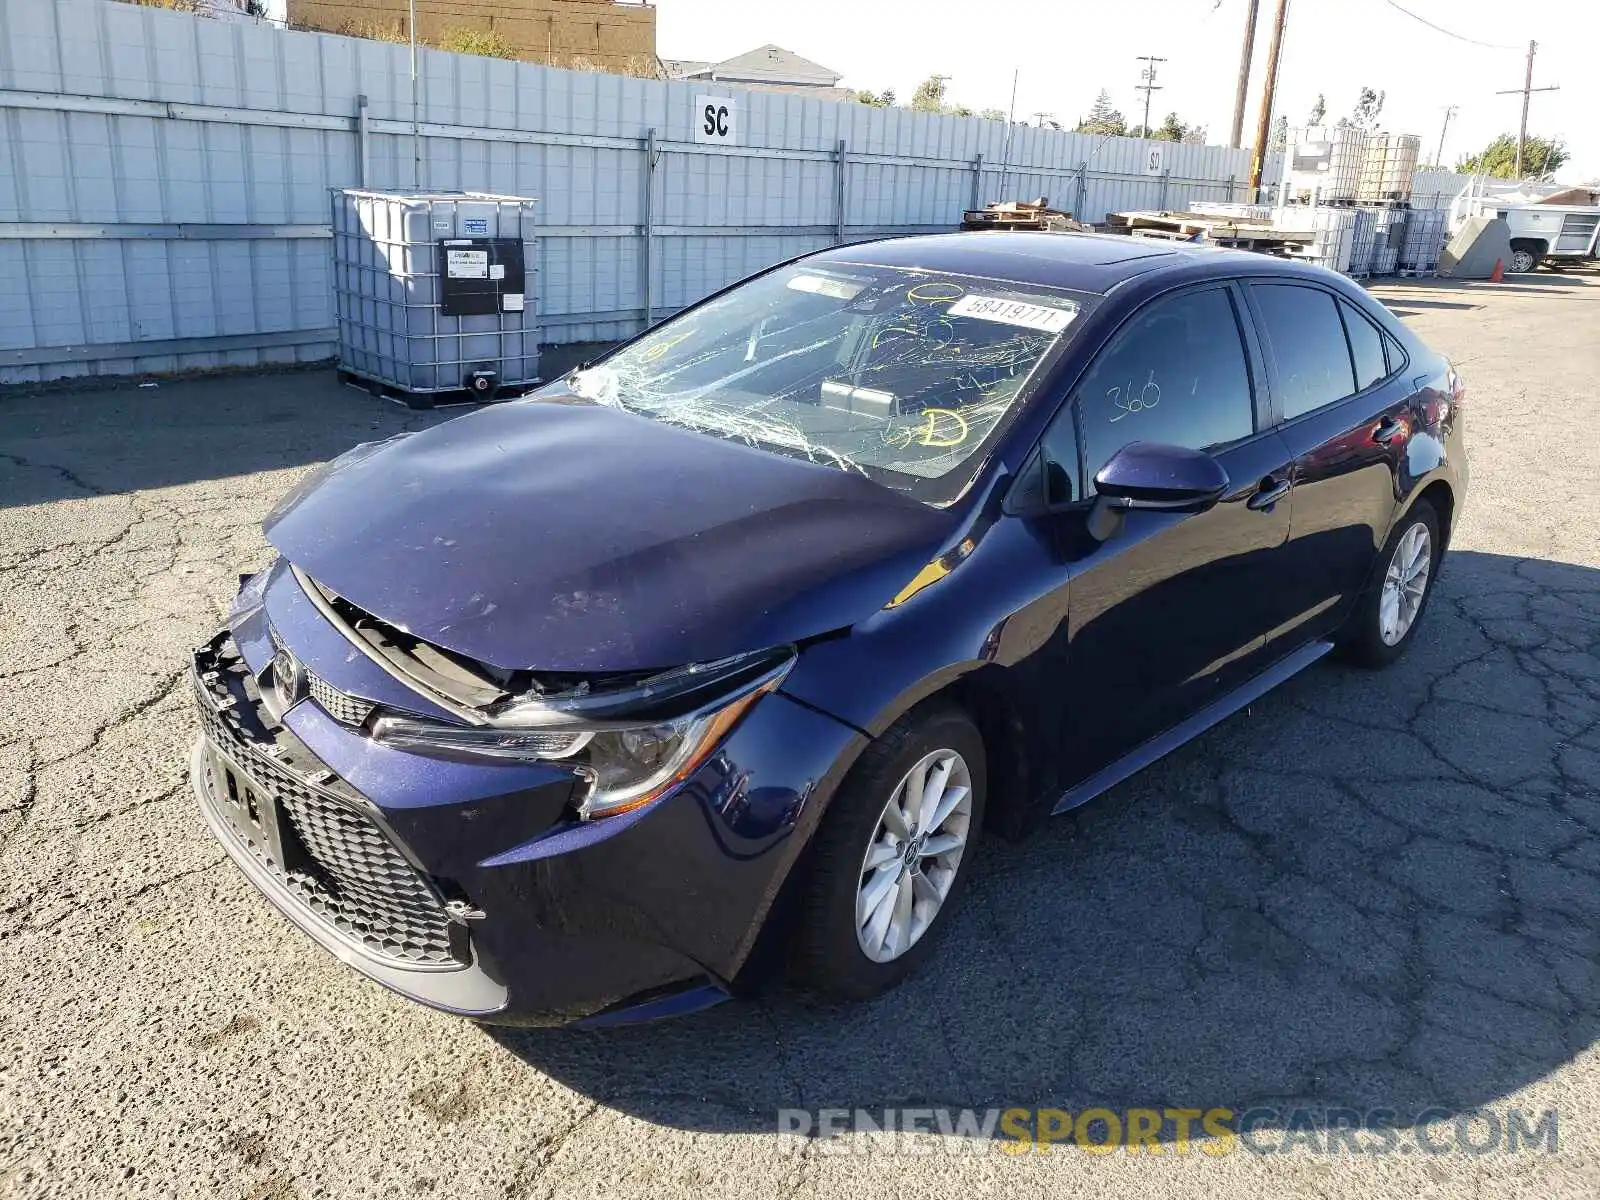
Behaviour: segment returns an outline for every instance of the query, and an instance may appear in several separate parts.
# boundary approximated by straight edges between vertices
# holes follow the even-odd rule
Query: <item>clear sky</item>
[[[903,102],[930,73],[951,75],[947,98],[975,109],[1010,106],[1013,69],[1021,70],[1015,112],[1031,123],[1041,110],[1070,126],[1105,87],[1131,123],[1142,119],[1138,55],[1161,55],[1151,123],[1170,111],[1208,128],[1211,143],[1227,140],[1248,0],[1012,0],[1004,6],[979,0],[658,0],[658,51],[662,57],[718,60],[772,41],[843,74],[843,86],[878,91],[891,86]],[[1446,164],[1517,127],[1521,97],[1494,94],[1523,82],[1527,40],[1537,39],[1534,86],[1559,84],[1563,90],[1533,95],[1529,133],[1560,136],[1572,155],[1559,177],[1570,182],[1600,178],[1600,2],[1589,0],[1398,0],[1404,7],[1455,34],[1508,49],[1473,45],[1430,29],[1381,0],[1290,0],[1276,109],[1301,125],[1318,93],[1326,93],[1329,120],[1350,112],[1363,85],[1388,92],[1381,122],[1389,131],[1421,135],[1425,161],[1436,151],[1446,106],[1458,105],[1445,142]],[[1247,145],[1254,129],[1275,0],[1262,0],[1246,128]],[[1027,17],[982,19],[1003,8]]]

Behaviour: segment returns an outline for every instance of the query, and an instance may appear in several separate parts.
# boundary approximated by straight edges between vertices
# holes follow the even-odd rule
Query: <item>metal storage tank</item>
[[[1415,135],[1376,133],[1367,138],[1358,191],[1358,199],[1372,202],[1409,200],[1420,153],[1421,139]]]
[[[1314,126],[1291,132],[1287,177],[1288,199],[1300,203],[1346,202],[1356,199],[1364,162],[1366,134],[1354,127]]]
[[[340,188],[333,193],[334,285],[341,371],[416,407],[430,407],[442,394],[455,393],[451,398],[488,400],[505,390],[537,383],[540,334],[534,303],[534,201],[528,198],[466,192],[404,194]]]

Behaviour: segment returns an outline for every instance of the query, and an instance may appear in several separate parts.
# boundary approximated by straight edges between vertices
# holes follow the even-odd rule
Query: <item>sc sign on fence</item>
[[[728,145],[738,145],[737,102],[726,97],[698,96],[695,103],[694,142],[701,144]]]

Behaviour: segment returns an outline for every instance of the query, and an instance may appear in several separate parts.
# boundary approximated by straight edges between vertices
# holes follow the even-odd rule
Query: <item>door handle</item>
[[[1292,484],[1288,477],[1276,478],[1270,476],[1264,479],[1247,501],[1247,507],[1257,511],[1269,508],[1285,497],[1290,492]]]
[[[1385,417],[1372,432],[1372,438],[1376,443],[1386,446],[1405,432],[1406,426],[1404,422],[1392,417]]]

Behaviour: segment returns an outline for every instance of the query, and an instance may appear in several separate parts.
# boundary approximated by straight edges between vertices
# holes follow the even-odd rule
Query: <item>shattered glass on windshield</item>
[[[1045,352],[1070,330],[1079,305],[1063,295],[989,281],[883,267],[812,263],[799,264],[764,275],[666,324],[597,365],[574,372],[567,383],[583,399],[846,470],[861,471],[892,485],[941,478],[972,457],[1011,406]]]

